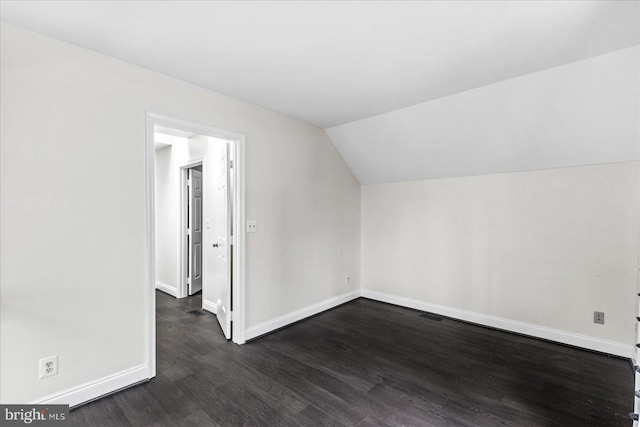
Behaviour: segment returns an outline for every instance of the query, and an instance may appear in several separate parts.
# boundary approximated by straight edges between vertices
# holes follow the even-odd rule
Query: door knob
[[[215,248],[219,247],[219,244],[218,243],[214,243],[213,246]]]

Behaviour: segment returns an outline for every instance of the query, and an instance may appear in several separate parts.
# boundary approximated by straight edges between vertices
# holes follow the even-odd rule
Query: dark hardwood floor
[[[200,306],[200,297],[177,300],[158,291],[157,298],[157,377],[151,381],[72,410],[70,418],[73,426],[233,426],[238,425],[283,426],[328,425],[365,426],[632,426],[628,414],[633,408],[633,373],[629,361],[460,322],[445,318],[440,322],[422,317],[415,311],[362,298],[241,346],[225,342],[213,314],[197,317],[187,312]]]

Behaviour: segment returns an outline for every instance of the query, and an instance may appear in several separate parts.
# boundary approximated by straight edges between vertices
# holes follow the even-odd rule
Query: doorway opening
[[[156,289],[177,298],[187,298],[194,295],[201,299],[200,309],[215,315],[225,338],[239,344],[244,343],[244,246],[245,240],[244,225],[244,136],[217,128],[147,112],[147,237],[149,297],[149,377],[155,376],[156,346],[155,337]],[[210,333],[221,333],[218,329]]]

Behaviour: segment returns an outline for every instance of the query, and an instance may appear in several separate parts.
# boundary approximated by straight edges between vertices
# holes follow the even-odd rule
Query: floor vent
[[[421,314],[418,316],[423,317],[432,320],[440,322],[443,320],[443,317],[433,313],[425,312]]]
[[[206,314],[207,313],[202,310],[196,309],[194,310],[188,312],[188,313],[196,317],[198,317],[206,315]]]

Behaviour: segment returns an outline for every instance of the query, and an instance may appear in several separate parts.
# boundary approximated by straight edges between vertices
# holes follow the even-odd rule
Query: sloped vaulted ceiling
[[[120,1],[104,2],[62,1],[1,1],[0,20],[112,56],[303,120],[325,128],[361,183],[369,183],[476,174],[638,159],[631,115],[637,108],[638,79],[629,77],[638,67],[638,52],[631,47],[640,44],[638,1],[444,1],[302,2],[280,1],[237,2],[199,1]],[[553,103],[565,104],[559,115],[547,114]],[[578,98],[576,111],[566,107],[567,99]],[[596,57],[613,52],[602,64]],[[579,90],[586,85],[596,86],[590,91]],[[571,69],[577,78],[565,74]]]
[[[369,184],[514,172],[640,160],[640,69],[638,60],[640,49],[636,46],[534,73],[332,128],[326,130],[361,184]]]

